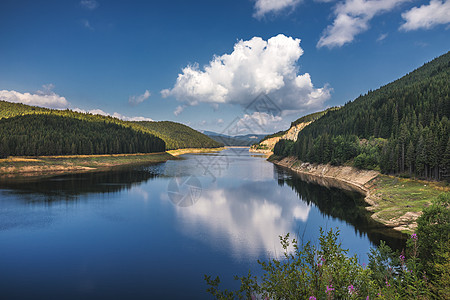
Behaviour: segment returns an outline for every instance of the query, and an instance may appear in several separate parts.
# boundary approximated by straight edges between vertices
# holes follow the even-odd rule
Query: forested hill
[[[165,152],[165,144],[163,140],[150,134],[112,123],[89,121],[55,115],[35,114],[21,116],[0,119],[0,157],[6,157],[11,155],[18,156],[68,155],[114,154],[125,153],[142,153]]]
[[[207,136],[183,124],[169,121],[150,122],[148,121],[141,121],[137,122],[131,122],[144,128],[150,132],[162,138],[166,142],[166,146],[168,150],[184,148],[211,148],[222,147],[223,144],[214,140]]]
[[[314,121],[320,118],[324,115],[329,111],[332,110],[336,110],[340,108],[341,107],[332,107],[325,110],[313,113],[303,116],[292,122],[291,123],[290,128],[286,130],[277,132],[273,134],[267,135],[258,143],[260,144],[266,140],[276,137],[282,137],[288,133],[292,128],[300,124],[306,124]]]
[[[104,123],[110,125],[117,125],[120,127],[127,128],[140,134],[145,134],[162,139],[165,143],[167,150],[182,148],[204,148],[219,147],[223,145],[216,142],[201,133],[196,131],[189,127],[178,123],[170,122],[129,122],[108,116],[88,114],[76,112],[69,110],[56,110],[3,101],[0,100],[0,119],[2,125],[0,132],[6,132],[6,126],[12,126],[5,119],[17,118],[17,120],[24,118],[24,126],[28,126],[30,119],[25,117],[29,115],[39,115],[43,118],[55,116],[83,121],[89,130],[99,129],[96,124],[91,124],[88,122],[99,123]],[[15,135],[14,131],[8,131],[13,135],[8,139],[8,143],[14,144]],[[14,146],[9,148],[10,155],[20,155],[10,151],[17,148]],[[44,123],[37,122],[32,126],[43,126]],[[121,149],[126,149],[129,145],[121,145]],[[76,122],[67,121],[71,124],[79,124]],[[32,137],[37,142],[38,137]],[[92,135],[97,134],[92,131]],[[34,130],[40,130],[38,127]],[[111,151],[109,149],[105,154]],[[63,153],[54,153],[58,155]]]
[[[279,156],[294,155],[303,161],[319,163],[350,164],[362,168],[379,169],[385,173],[411,175],[431,179],[447,179],[450,172],[450,97],[450,51],[401,78],[376,90],[359,97],[338,110],[328,112],[322,117],[301,131],[296,142],[282,140],[275,146],[274,153]]]

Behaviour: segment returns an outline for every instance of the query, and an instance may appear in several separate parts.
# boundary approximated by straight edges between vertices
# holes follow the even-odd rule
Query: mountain
[[[223,134],[210,131],[203,131],[203,134],[207,135],[207,136],[216,141],[224,144],[227,146],[250,146],[260,141],[265,135],[263,134],[250,134],[234,136],[225,135]]]
[[[298,136],[298,133],[311,123],[320,118],[330,110],[335,110],[340,108],[334,107],[323,111],[313,113],[302,117],[292,122],[290,128],[284,131],[280,131],[276,133],[266,136],[256,144],[252,144],[250,151],[253,152],[257,152],[268,153],[273,152],[274,147],[277,142],[282,139],[296,141]]]
[[[181,148],[209,148],[223,146],[215,141],[185,125],[173,122],[130,122],[107,116],[76,112],[69,110],[56,110],[3,101],[0,100],[0,129],[1,155],[43,155],[74,154],[100,154],[121,153],[156,152]],[[144,148],[140,143],[137,139],[144,141]],[[73,142],[66,140],[70,136]],[[64,128],[65,131],[60,131],[59,127]]]
[[[397,80],[359,97],[353,101],[346,103],[341,109],[330,111],[304,129],[299,133],[297,141],[281,140],[275,145],[274,154],[280,156],[294,155],[301,160],[315,163],[348,164],[361,168],[378,169],[384,173],[399,174],[437,180],[448,179],[450,171],[450,51]]]

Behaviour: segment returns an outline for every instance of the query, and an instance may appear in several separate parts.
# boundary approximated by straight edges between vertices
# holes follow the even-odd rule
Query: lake
[[[67,175],[37,180],[8,181],[0,179],[0,291],[2,299],[193,299],[211,298],[206,292],[204,274],[220,276],[225,287],[236,287],[233,275],[245,275],[250,268],[259,274],[257,260],[281,256],[279,236],[288,233],[316,243],[320,227],[327,229],[339,227],[342,245],[366,263],[368,250],[382,239],[395,248],[403,247],[402,236],[373,222],[364,208],[363,197],[357,193],[327,188],[302,181],[291,172],[267,162],[263,156],[249,153],[247,148],[235,148],[216,153],[182,155],[182,159],[153,165],[129,167],[103,172]]]

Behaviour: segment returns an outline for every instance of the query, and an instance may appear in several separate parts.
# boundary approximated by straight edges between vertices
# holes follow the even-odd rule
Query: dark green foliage
[[[297,125],[301,123],[305,123],[317,120],[329,111],[331,111],[339,109],[339,107],[333,107],[322,111],[318,112],[307,115],[300,118],[291,123],[291,124],[290,128]],[[287,133],[288,129],[284,131],[280,131],[276,133],[265,136],[261,141],[260,139],[259,143],[260,143],[270,138],[276,137],[280,137]]]
[[[291,127],[295,126],[301,123],[305,123],[309,122],[314,121],[320,118],[328,112],[330,111],[334,111],[340,109],[340,107],[332,107],[322,111],[317,112],[310,114],[309,114],[298,119],[293,122],[291,122]]]
[[[207,136],[185,125],[179,123],[167,121],[153,122],[141,121],[143,122],[133,122],[133,123],[158,136],[166,142],[166,146],[168,150],[187,148],[213,148],[222,147],[223,144],[214,140]]]
[[[50,114],[30,114],[0,120],[0,156],[5,157],[10,155],[19,156],[67,155],[113,154],[126,153],[142,153],[161,152],[165,151],[165,144],[163,140],[148,133],[138,131],[116,124],[103,121],[96,122]]]
[[[406,173],[428,179],[443,180],[450,176],[449,156],[450,120],[450,52],[434,60],[400,79],[356,99],[340,109],[329,111],[313,123],[303,129],[299,134],[298,139],[290,155],[296,155],[301,161],[341,164],[354,157],[356,166],[363,168],[381,169],[382,172],[397,174]],[[354,143],[353,148],[345,145],[345,153],[323,153],[319,153],[322,149],[328,151],[337,140]],[[359,140],[368,140],[372,138],[380,138],[386,141],[384,145],[375,149],[367,149],[365,145],[360,145]]]
[[[201,133],[196,131],[185,125],[173,122],[130,122],[107,116],[76,112],[69,110],[54,110],[3,101],[0,101],[0,120],[3,118],[10,118],[15,116],[34,115],[48,115],[59,116],[92,122],[102,122],[110,124],[116,124],[121,126],[130,128],[135,131],[150,134],[160,138],[166,143],[167,150],[182,148],[209,148],[222,146],[222,144],[214,141]]]
[[[330,162],[335,165],[339,165],[356,156],[358,152],[358,139],[353,135],[343,136],[339,135],[334,138],[327,134],[325,134],[315,139],[308,136],[303,144],[296,142],[291,145],[289,144],[290,153],[286,151],[286,147],[282,146],[277,147],[278,143],[287,143],[281,140],[274,146],[274,155],[286,156],[295,152],[304,161],[308,161],[314,163],[328,163]],[[284,152],[278,152],[281,148]]]
[[[418,220],[418,227],[417,232],[419,248],[420,258],[428,275],[434,284],[436,294],[442,299],[450,299],[450,290],[448,290],[450,283],[450,193],[443,193],[438,198],[430,207],[424,209],[423,214]]]
[[[290,152],[291,152],[294,145],[294,142],[295,141],[282,139],[277,143],[276,144],[273,151],[275,155],[284,156],[288,156]]]
[[[219,287],[220,281],[219,277],[213,279],[209,276],[204,277],[209,286],[208,291],[217,299],[429,299],[433,298],[428,280],[420,266],[417,255],[418,254],[417,239],[413,234],[410,240],[408,254],[394,252],[383,243],[377,248],[371,250],[368,266],[361,266],[356,256],[348,257],[348,250],[343,248],[338,241],[339,231],[330,230],[326,234],[321,228],[318,247],[308,242],[302,245],[295,239],[291,240],[288,235],[280,238],[284,253],[281,259],[271,259],[267,261],[258,261],[264,273],[259,279],[250,272],[246,276],[234,278],[241,283],[240,289],[235,291],[221,291]]]
[[[6,118],[13,117],[19,115],[29,114],[36,113],[41,113],[50,111],[49,109],[22,104],[18,103],[13,103],[5,101],[0,100],[0,119],[2,118]]]

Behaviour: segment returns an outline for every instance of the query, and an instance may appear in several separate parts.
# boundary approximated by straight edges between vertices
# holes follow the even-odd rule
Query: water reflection
[[[405,246],[406,235],[392,229],[387,228],[374,220],[369,216],[372,214],[365,209],[367,205],[364,200],[364,196],[357,192],[348,190],[331,187],[328,188],[314,183],[308,182],[308,178],[304,176],[303,177],[281,167],[275,166],[277,179],[280,186],[286,185],[292,188],[303,201],[311,205],[315,205],[323,215],[330,216],[346,222],[354,227],[356,232],[368,236],[370,240],[373,244],[378,245],[382,239],[392,248],[402,250]]]
[[[317,241],[318,227],[340,227],[344,247],[351,248],[349,253],[365,256],[373,242],[377,244],[376,231],[382,229],[371,224],[363,207],[360,196],[337,189],[330,189],[305,182],[265,161],[264,157],[252,157],[247,153],[226,150],[215,154],[184,155],[184,159],[155,165],[104,172],[62,176],[35,181],[0,181],[0,271],[0,289],[5,299],[182,299],[208,299],[202,274],[219,274],[224,278],[231,278],[236,274],[243,274],[250,269],[257,270],[256,261],[281,254],[278,236],[287,233],[303,235],[305,240]],[[203,189],[199,200],[191,207],[178,207],[169,200],[168,191],[170,181],[179,176],[197,176]],[[202,167],[208,164],[213,165],[215,160],[221,163],[209,173]]]
[[[317,235],[319,226],[327,227],[328,223],[343,228],[346,223],[355,231],[347,230],[346,237],[354,243],[355,233],[361,237],[367,237],[372,243],[378,245],[381,239],[394,249],[404,249],[405,235],[385,227],[371,219],[362,195],[356,192],[335,188],[329,188],[308,182],[289,171],[279,167],[262,163],[252,165],[252,160],[239,158],[243,161],[232,161],[227,172],[214,184],[205,187],[199,200],[193,207],[187,208],[174,207],[181,230],[192,239],[200,239],[210,246],[230,252],[234,258],[239,259],[246,257],[277,256],[282,253],[278,236],[288,233],[300,235],[307,235],[306,239],[313,238]],[[314,219],[308,220],[311,210],[316,212]],[[254,173],[257,180],[248,180]]]
[[[310,205],[299,200],[295,194],[285,189],[274,186],[273,182],[245,182],[241,185],[226,189],[217,187],[211,187],[203,192],[200,200],[192,208],[177,208],[176,211],[181,220],[183,231],[193,238],[209,236],[205,240],[215,241],[215,237],[225,238],[225,248],[229,250],[234,258],[240,259],[247,257],[257,257],[262,254],[272,256],[282,254],[278,235],[297,232],[296,221],[307,222]],[[215,246],[224,248],[222,243]]]
[[[104,172],[98,172],[64,175],[51,178],[28,180],[24,179],[16,180],[4,180],[0,181],[0,189],[3,189],[5,194],[16,195],[18,200],[29,202],[45,202],[49,203],[61,201],[73,201],[78,199],[82,195],[105,193],[117,193],[124,190],[128,190],[133,187],[156,177],[158,173],[152,165],[137,167],[116,169]]]

